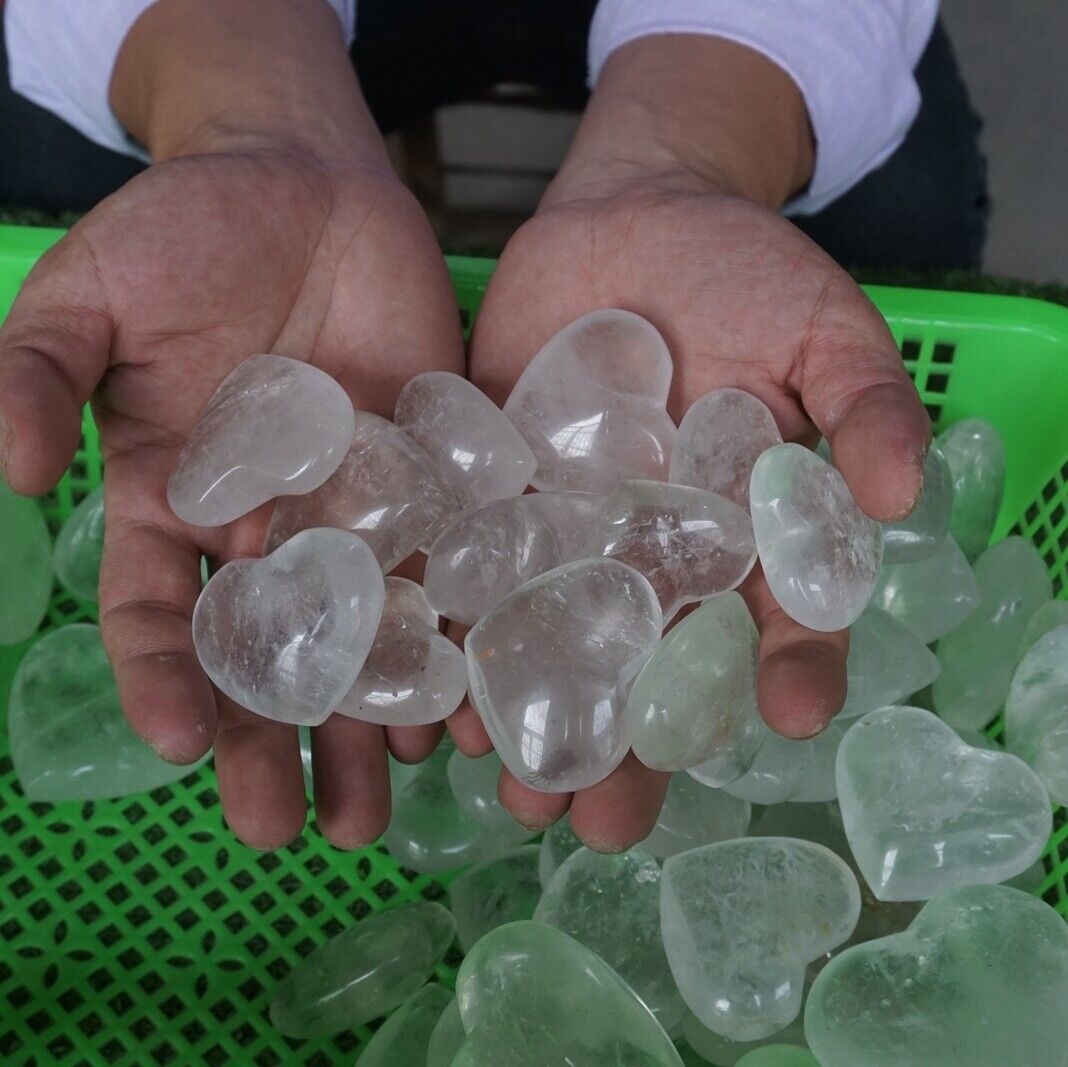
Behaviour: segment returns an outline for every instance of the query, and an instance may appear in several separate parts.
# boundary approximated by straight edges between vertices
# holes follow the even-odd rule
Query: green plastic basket
[[[258,853],[235,841],[224,825],[210,765],[161,790],[110,802],[52,805],[26,802],[13,773],[3,729],[0,740],[0,1062],[13,1065],[92,1064],[196,1064],[315,1065],[351,1064],[371,1031],[362,1027],[332,1039],[299,1042],[279,1036],[266,1017],[273,989],[301,957],[359,918],[400,900],[445,897],[448,879],[419,876],[399,868],[381,846],[354,853],[339,852],[326,843],[314,824],[288,849]],[[1057,595],[1064,597],[1068,576],[1068,441],[1064,427],[1068,394],[1068,309],[1028,299],[876,287],[868,290],[888,321],[936,427],[976,414],[992,421],[1005,437],[1009,460],[1008,485],[996,537],[1016,531],[1032,539],[1050,569]],[[62,235],[60,231],[0,227],[0,316],[4,315],[36,257]],[[87,414],[82,448],[58,488],[40,503],[54,532],[101,476],[97,434]],[[1059,809],[1046,859],[1048,876],[1038,892],[1068,917],[1068,828]],[[485,259],[448,259],[465,329],[476,315],[494,264]],[[89,607],[56,590],[42,631],[93,617]],[[26,646],[0,650],[0,706],[6,707],[11,676]],[[439,967],[440,979],[453,982],[456,957]]]

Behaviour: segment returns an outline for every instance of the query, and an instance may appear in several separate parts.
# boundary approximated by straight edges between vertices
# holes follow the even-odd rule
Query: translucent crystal
[[[225,525],[275,497],[303,495],[319,487],[337,470],[352,439],[354,409],[344,389],[326,373],[308,364],[278,355],[260,354],[245,360],[225,378],[193,428],[169,480],[167,490],[169,506],[180,519],[195,526],[210,527]]]
[[[555,1063],[586,1067],[681,1067],[681,1060],[668,1035],[629,986],[598,956],[559,930],[536,922],[517,922],[496,929],[481,939],[460,965],[456,985],[457,1000],[468,1037],[454,1065],[506,1064],[510,1067],[543,1067]]]
[[[448,1004],[454,1001],[453,995],[444,987],[438,984],[427,984],[397,1008],[374,1034],[360,1055],[359,1061],[362,1067],[399,1067],[426,1063],[429,1045],[435,1026]]]
[[[817,844],[782,838],[748,838],[704,846],[670,858],[664,863],[661,902],[664,944],[677,985],[690,1010],[707,1028],[734,1040],[756,1040],[784,1028],[800,1011],[806,965],[850,937],[860,913],[860,893],[854,875],[840,858]]]
[[[152,790],[188,775],[192,768],[163,761],[127,724],[97,625],[71,624],[45,635],[23,656],[14,678],[8,705],[8,735],[12,760],[24,794],[31,801],[99,800]]]
[[[1068,600],[1053,600],[1041,605],[1033,614],[1025,629],[1018,648],[1018,658],[1022,659],[1038,640],[1053,629],[1068,624]]]
[[[897,522],[883,524],[884,561],[888,563],[913,562],[931,557],[940,549],[947,535],[953,501],[953,480],[947,461],[937,449],[931,448],[924,461],[924,483],[923,490],[915,508],[909,516]]]
[[[602,780],[622,761],[628,746],[623,718],[627,689],[658,641],[663,620],[653,588],[637,571],[612,558],[571,563],[538,577],[504,599],[469,632],[465,641],[471,697],[501,759],[515,777],[532,788],[552,792],[579,790]]]
[[[770,1044],[777,1046],[788,1045],[803,1050],[805,1045],[803,1019],[801,1014],[785,1028],[768,1037],[749,1042],[737,1042],[721,1036],[705,1027],[692,1013],[688,1013],[683,1025],[683,1033],[687,1042],[705,1061],[719,1067],[735,1067],[751,1052],[765,1048]]]
[[[498,798],[498,784],[502,763],[494,751],[478,758],[471,758],[456,750],[450,755],[447,766],[447,774],[450,787],[459,806],[470,815],[489,825],[510,825],[514,823],[513,817],[501,804]]]
[[[468,952],[483,935],[504,924],[532,918],[542,892],[538,871],[539,845],[526,845],[500,856],[476,864],[457,876],[449,888],[451,910],[456,920],[458,940],[462,951]]]
[[[298,534],[264,559],[242,559],[225,564],[208,582],[197,601],[192,624],[194,642],[200,663],[215,685],[242,706],[273,720],[315,726],[326,719],[353,685],[370,651],[382,612],[385,594],[382,573],[370,549],[360,538],[340,530],[314,529]]]
[[[365,721],[390,725],[423,725],[440,721],[454,712],[466,695],[467,675],[465,658],[458,646],[437,630],[436,615],[426,602],[420,586],[406,579],[388,576],[385,580],[385,605],[373,644],[355,683],[336,709],[338,713]]]
[[[940,670],[938,659],[907,627],[879,608],[869,606],[851,627],[847,666],[847,697],[839,717],[850,718],[890,705],[899,703],[934,681]]]
[[[661,640],[631,687],[626,710],[627,735],[637,757],[648,766],[660,770],[679,770],[712,761],[723,770],[719,784],[738,778],[751,766],[763,737],[764,730],[756,702],[756,677],[759,636],[742,596],[732,592],[710,599],[676,625]]]
[[[796,444],[782,444],[769,449],[756,461],[751,482],[751,509],[757,548],[770,589],[785,612],[800,623],[818,631],[834,631],[851,625],[869,601],[878,573],[883,549],[880,527],[860,511],[839,471],[812,452]]]
[[[513,424],[482,391],[459,375],[435,371],[421,374],[411,379],[398,396],[393,422],[427,452],[465,511],[492,501],[520,495],[534,476],[537,465],[535,457]]]
[[[466,1036],[456,999],[452,997],[442,1012],[431,1034],[426,1053],[426,1067],[452,1067],[453,1060],[463,1044]],[[397,1067],[406,1067],[406,1064],[398,1064]]]
[[[933,556],[918,562],[899,564],[883,564],[870,604],[885,611],[910,629],[921,642],[929,644],[956,628],[975,612],[981,598],[978,584],[971,566],[951,536],[947,536],[942,545]]]
[[[373,1020],[404,1003],[425,984],[428,976],[453,939],[455,927],[451,914],[439,904],[421,902],[401,905],[366,917],[311,953],[282,981],[270,1006],[270,1020],[277,1030],[289,1037],[328,1036]]]
[[[990,885],[955,888],[930,901],[904,933],[853,947],[832,960],[816,980],[807,1003],[804,1030],[821,1067],[933,1067],[937,1064],[1038,1065],[1061,1063],[1068,1040],[1068,926],[1052,908],[1032,896],[1007,887]]]
[[[80,599],[92,602],[97,601],[101,560],[103,552],[105,523],[102,485],[82,500],[74,509],[57,536],[53,552],[53,565],[57,578],[67,590]]]
[[[875,711],[858,720],[843,740],[837,759],[839,798],[844,825],[854,856],[875,896],[881,900],[924,900],[954,886],[1001,882],[1022,872],[1042,854],[1052,828],[1050,804],[1043,785],[1024,762],[1006,753],[971,748],[934,714],[914,707]]]
[[[968,559],[975,560],[988,546],[1003,499],[1006,470],[1006,457],[1004,445],[998,432],[991,424],[979,419],[966,419],[951,426],[935,440],[933,447],[945,457],[952,477],[953,499],[949,530]]]
[[[677,430],[665,410],[672,373],[671,357],[657,329],[639,316],[619,309],[603,309],[577,319],[553,336],[528,364],[504,406],[504,412],[527,441],[539,464],[533,483],[538,488],[608,493],[622,479],[645,478],[662,479],[667,475],[671,449]]]
[[[933,702],[938,714],[954,727],[979,729],[991,721],[1000,710],[1007,694],[1016,662],[1018,646],[1029,621],[1038,608],[1052,597],[1051,581],[1044,562],[1030,542],[1014,535],[985,551],[975,563],[975,572],[982,598],[979,608],[959,627],[941,639],[937,651],[942,670],[933,687]]]
[[[660,900],[661,870],[653,856],[637,847],[616,855],[599,854],[582,847],[565,860],[551,879],[534,913],[535,920],[562,930],[601,957],[635,992],[668,1031],[682,1020],[685,1009],[671,974],[661,934]]]
[[[539,879],[543,888],[547,886],[558,868],[571,854],[583,847],[583,843],[574,833],[571,827],[569,816],[565,816],[546,830],[540,846],[539,863]]]
[[[751,810],[749,803],[733,797],[721,790],[702,785],[685,773],[674,773],[670,780],[664,802],[653,831],[639,846],[660,860],[698,846],[743,836],[750,822]]]
[[[333,476],[314,492],[277,502],[266,534],[265,551],[269,552],[302,530],[318,527],[338,528],[358,534],[369,546],[386,574],[441,530],[458,511],[458,502],[439,477],[435,464],[420,446],[386,419],[369,412],[357,411],[349,448]]]
[[[36,632],[46,612],[52,588],[52,544],[44,519],[35,501],[13,494],[0,477],[0,532],[5,547],[0,568],[0,645],[13,645],[21,643]]]
[[[1009,749],[1032,766],[1057,804],[1068,804],[1068,625],[1062,625],[1045,634],[1032,646],[1015,671],[1005,709],[1005,740]]]
[[[750,1052],[738,1061],[738,1067],[822,1067],[809,1050],[792,1045],[783,1045],[775,1044]]]
[[[624,481],[613,490],[589,531],[581,556],[585,557],[608,556],[629,564],[649,579],[660,600],[665,620],[670,620],[682,606],[737,587],[749,572],[757,559],[751,522],[745,512],[726,498],[695,488],[650,481]]]
[[[748,512],[750,479],[753,466],[760,454],[783,441],[773,415],[764,403],[750,393],[734,388],[722,388],[705,394],[690,407],[680,424],[671,457],[670,482],[707,490],[722,495]]]

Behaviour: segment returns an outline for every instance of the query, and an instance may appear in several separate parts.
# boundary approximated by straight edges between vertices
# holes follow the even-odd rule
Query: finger
[[[493,750],[493,744],[473,704],[468,696],[445,722],[456,745],[464,755],[475,758],[485,755]],[[449,622],[445,632],[462,650],[464,646],[464,639],[470,627],[454,622]]]
[[[770,728],[784,737],[804,740],[821,732],[842,707],[846,693],[846,659],[849,637],[848,630],[826,633],[809,630],[788,616],[776,602],[758,564],[740,588],[760,632],[760,662],[757,686],[758,703],[763,717]]]
[[[575,794],[571,804],[571,825],[575,834],[593,851],[608,853],[621,852],[642,841],[652,832],[659,814],[670,778],[670,773],[652,770],[643,764],[629,751],[622,763],[604,780]]]
[[[243,709],[223,694],[217,693],[220,723],[214,753],[221,802],[226,822],[236,837],[251,847],[266,850],[284,847],[303,831],[306,815],[306,800],[297,729],[293,726],[277,722]]]
[[[348,850],[366,846],[379,838],[389,823],[391,808],[385,729],[381,726],[333,714],[323,724],[312,731],[313,782],[316,820],[325,837],[337,847]]]
[[[83,241],[73,233],[44,255],[25,283],[0,333],[0,471],[14,491],[37,496],[52,488],[68,467],[80,442],[82,410],[107,368],[111,344],[112,324],[105,295]]]
[[[386,726],[386,735],[389,750],[396,759],[403,763],[410,764],[422,762],[436,749],[444,733],[445,728],[443,722],[420,726]]]
[[[522,826],[534,832],[539,832],[554,824],[567,812],[572,800],[572,793],[547,793],[531,789],[517,779],[507,768],[502,766],[498,784],[498,798],[502,804]]]

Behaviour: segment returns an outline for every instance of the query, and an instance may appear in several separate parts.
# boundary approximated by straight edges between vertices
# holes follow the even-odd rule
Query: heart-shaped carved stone
[[[749,1041],[768,1036],[787,1026],[800,1012],[806,966],[846,940],[856,926],[861,904],[857,880],[843,860],[821,845],[785,838],[749,838],[704,846],[669,858],[664,864],[661,899],[664,944],[675,980],[691,1012],[708,1028],[735,1041]]]
[[[241,705],[270,719],[301,725],[318,725],[334,710],[351,687],[364,664],[377,632],[385,597],[383,577],[371,549],[359,537],[341,530],[315,529],[299,533],[262,560],[231,561],[218,571],[203,589],[193,615],[193,640],[202,666],[217,687]]]
[[[850,948],[831,960],[813,984],[805,1012],[805,1032],[810,1046],[822,1067],[931,1067],[955,1064],[983,1067],[1061,1064],[1068,1046],[1068,926],[1052,908],[1033,896],[1005,886],[968,886],[946,891],[927,904],[904,932]]]
[[[64,524],[56,540],[53,552],[53,564],[57,578],[75,597],[91,602],[97,601],[100,569],[104,543],[105,523],[102,485],[81,501]]]
[[[873,712],[855,722],[840,745],[837,760],[838,791],[845,831],[860,869],[878,900],[923,900],[959,885],[1001,882],[1027,869],[1043,852],[1052,827],[1050,802],[1042,783],[1022,761],[1006,753],[974,748],[962,741],[949,726],[929,712],[916,708],[890,708]]]
[[[211,527],[225,525],[275,497],[306,494],[324,483],[339,466],[352,440],[354,421],[352,403],[343,388],[326,373],[306,363],[278,355],[262,354],[245,359],[219,386],[192,431],[169,480],[167,490],[169,504],[177,517],[195,526]]]
[[[988,546],[1003,499],[1007,465],[1005,446],[997,430],[989,423],[980,419],[967,419],[952,425],[935,440],[931,449],[941,453],[949,467],[953,488],[953,496],[949,530],[969,560],[975,560]]]

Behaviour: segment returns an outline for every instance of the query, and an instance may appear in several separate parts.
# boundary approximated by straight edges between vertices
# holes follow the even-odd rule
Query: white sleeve
[[[903,140],[918,111],[921,96],[912,73],[932,32],[939,0],[656,0],[600,0],[594,15],[589,38],[589,72],[591,88],[610,53],[633,39],[659,33],[687,33],[719,36],[747,46],[767,56],[793,79],[805,99],[817,146],[815,170],[807,191],[786,206],[789,213],[812,214],[836,199],[891,155]]]
[[[6,0],[3,12],[11,89],[59,116],[91,140],[110,149],[147,160],[149,156],[127,134],[109,106],[108,91],[113,69],[122,44],[134,23],[156,0]],[[355,30],[355,0],[325,0],[338,14],[347,42],[351,43]]]

